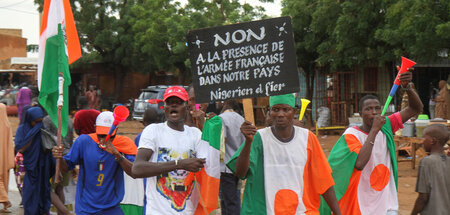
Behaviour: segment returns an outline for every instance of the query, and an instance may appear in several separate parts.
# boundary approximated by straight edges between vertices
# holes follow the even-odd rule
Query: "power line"
[[[11,8],[1,8],[0,6],[0,9],[7,10],[9,10],[18,12],[25,13],[33,15],[38,15],[38,13],[36,12],[32,12],[19,10]]]

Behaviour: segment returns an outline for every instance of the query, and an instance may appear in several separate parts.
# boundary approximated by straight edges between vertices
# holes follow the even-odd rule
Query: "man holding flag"
[[[393,215],[398,214],[398,207],[397,190],[398,184],[395,145],[393,138],[393,133],[403,127],[403,123],[410,119],[413,116],[419,114],[423,107],[421,100],[415,91],[405,87],[412,79],[412,72],[406,72],[399,75],[399,79],[402,84],[402,88],[407,92],[409,100],[408,107],[387,117],[381,115],[381,104],[377,97],[370,95],[364,96],[359,102],[359,110],[363,120],[363,125],[348,128],[335,145],[330,153],[328,160],[332,169],[332,174],[335,181],[336,196],[343,214],[378,214],[382,215],[389,214]],[[321,214],[330,214],[329,210],[325,204],[321,204]]]
[[[187,108],[188,94],[184,88],[179,86],[174,86],[166,89],[163,99],[165,103],[164,108],[165,114],[167,121],[163,123],[152,124],[146,127],[142,133],[138,152],[132,170],[133,175],[140,178],[148,177],[146,191],[147,200],[146,211],[147,214],[166,215],[177,215],[208,214],[215,206],[209,207],[210,203],[217,205],[220,173],[220,163],[218,147],[202,140],[202,132],[197,128],[184,125]],[[205,123],[206,130],[209,130],[209,124]]]

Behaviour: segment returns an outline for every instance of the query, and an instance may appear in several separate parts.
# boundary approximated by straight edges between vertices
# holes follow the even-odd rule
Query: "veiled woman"
[[[26,172],[23,185],[22,198],[25,215],[32,214],[47,214],[50,208],[50,184],[49,180],[54,172],[54,160],[51,153],[45,153],[42,149],[41,128],[43,128],[42,117],[43,119],[43,110],[39,107],[33,107],[27,110],[24,123],[19,126],[16,133],[15,142],[15,149],[23,154],[23,162]]]

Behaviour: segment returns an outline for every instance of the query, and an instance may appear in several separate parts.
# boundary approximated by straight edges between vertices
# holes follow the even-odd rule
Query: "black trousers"
[[[221,200],[221,207],[222,215],[239,215],[240,213],[240,190],[237,189],[237,187],[239,179],[234,175],[230,173],[226,173],[222,172],[220,178],[220,193],[219,193]]]

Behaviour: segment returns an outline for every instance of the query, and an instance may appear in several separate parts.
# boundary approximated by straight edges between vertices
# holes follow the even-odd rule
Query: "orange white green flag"
[[[241,211],[241,215],[251,215],[255,214],[262,215],[305,214],[319,214],[320,196],[328,190],[334,183],[331,174],[331,169],[316,136],[309,130],[294,126],[294,134],[293,139],[287,142],[280,141],[274,134],[270,126],[259,130],[254,137],[251,146],[249,164],[249,168],[245,177],[246,181]],[[244,146],[244,143],[227,164],[228,168],[234,172],[236,171],[236,161]]]
[[[209,214],[218,207],[218,200],[220,181],[220,146],[224,144],[224,130],[221,118],[218,116],[214,117],[205,121],[202,133],[202,143],[197,151],[196,158],[205,158],[205,166],[201,171],[194,173],[190,172],[185,181],[186,185],[190,184],[195,180],[196,191],[191,196],[199,201],[196,204],[195,215],[207,215]]]
[[[39,101],[42,106],[47,112],[55,125],[58,125],[57,104],[59,94],[58,81],[59,72],[63,74],[64,80],[63,92],[64,96],[63,104],[61,112],[62,118],[62,136],[66,136],[67,132],[68,116],[68,88],[71,83],[70,73],[68,65],[72,63],[81,57],[81,50],[79,41],[69,0],[45,0],[40,34],[39,51],[38,72],[37,76],[38,80],[39,97]]]
[[[328,158],[329,163],[332,169],[332,173],[335,183],[335,192],[342,214],[353,214],[357,215],[362,214],[387,214],[388,211],[398,211],[398,206],[397,191],[398,181],[397,164],[395,146],[390,120],[386,116],[386,122],[375,139],[371,157],[362,171],[354,168],[358,156],[363,145],[366,141],[368,135],[356,127],[352,127],[348,128],[334,146]],[[320,210],[320,214],[331,215],[331,211],[326,202],[322,199]]]

